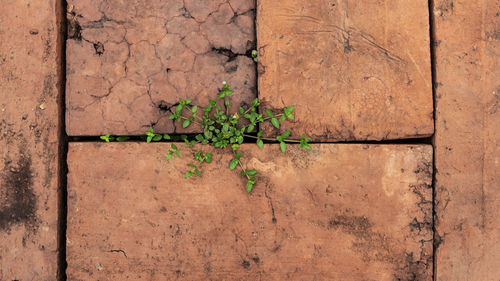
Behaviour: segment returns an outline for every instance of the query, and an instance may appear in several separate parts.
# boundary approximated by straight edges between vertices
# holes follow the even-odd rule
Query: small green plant
[[[231,105],[228,97],[234,93],[227,83],[223,81],[223,86],[216,99],[210,99],[207,107],[200,107],[193,105],[190,99],[180,99],[169,119],[179,122],[184,129],[195,124],[203,133],[189,137],[185,135],[179,136],[189,148],[198,143],[209,145],[219,149],[224,149],[228,147],[232,150],[233,158],[228,164],[230,170],[234,170],[239,167],[241,171],[240,175],[246,180],[246,192],[251,192],[256,182],[257,169],[246,169],[242,162],[242,154],[239,149],[241,144],[247,139],[253,139],[258,147],[262,149],[265,141],[272,142],[279,142],[280,150],[284,153],[287,148],[287,143],[296,143],[300,148],[311,150],[309,143],[310,139],[303,134],[299,140],[290,139],[291,131],[286,131],[275,138],[269,138],[263,137],[263,131],[256,131],[260,123],[269,122],[276,128],[280,129],[280,122],[287,120],[294,120],[293,111],[295,106],[285,107],[279,113],[269,109],[264,109],[264,114],[259,112],[260,101],[255,98],[247,108],[239,107],[236,113],[230,114]],[[186,179],[194,175],[201,177],[200,165],[204,163],[211,163],[213,155],[199,150],[193,156],[197,162],[188,164],[188,171],[183,175]],[[147,143],[173,139],[167,134],[156,134],[151,126],[145,136]],[[179,148],[173,142],[166,156],[168,161],[175,155],[180,158]],[[108,134],[100,138],[107,142],[115,139]]]
[[[257,50],[252,50],[251,55],[255,63],[256,62],[257,64],[258,60],[258,54]]]
[[[106,142],[110,142],[115,140],[119,142],[122,142],[130,139],[129,137],[125,136],[120,136],[116,137],[109,135],[111,134],[107,134],[99,137],[101,138],[99,139],[106,141]]]

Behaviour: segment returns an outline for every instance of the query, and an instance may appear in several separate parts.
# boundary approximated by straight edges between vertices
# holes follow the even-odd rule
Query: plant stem
[[[188,105],[185,105],[186,109],[187,107],[188,109],[192,114],[192,107]],[[201,121],[203,121],[203,119],[202,119],[198,116],[195,117]]]
[[[238,163],[240,167],[244,173],[248,180],[250,180],[250,176],[248,175],[247,174],[247,173],[240,160],[238,158]],[[233,149],[233,154],[236,155],[236,153]]]
[[[277,114],[279,115],[275,115],[272,117],[267,117],[262,120],[265,121],[273,118],[274,117],[275,118],[280,117],[284,114]]]
[[[252,108],[255,108],[251,106],[251,107],[246,110],[243,114],[243,115],[248,113],[248,112],[252,110]]]
[[[247,173],[242,164],[240,160],[238,160],[238,163],[241,168],[245,174],[245,175],[249,181],[250,178],[250,177],[251,176],[247,175]]]
[[[285,141],[283,142],[296,143],[300,143],[300,140],[287,139],[282,141]],[[254,138],[255,139],[259,139],[259,137],[253,136],[251,135],[243,134],[244,137]],[[277,141],[276,139],[270,138],[265,138],[261,137],[260,139],[270,141]]]
[[[202,126],[202,124],[194,120],[190,121],[192,122],[201,126]],[[189,120],[190,119],[183,116],[179,116],[181,117],[181,119]]]

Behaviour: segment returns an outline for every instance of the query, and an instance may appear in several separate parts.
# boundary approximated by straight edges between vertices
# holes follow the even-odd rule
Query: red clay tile
[[[229,150],[215,155],[213,164],[202,166],[203,177],[184,180],[183,175],[192,159],[191,150],[181,145],[181,159],[165,160],[170,144],[120,143],[71,143],[69,148],[68,251],[68,278],[74,280],[129,280],[144,279],[167,280],[178,278],[188,280],[408,280],[432,280],[431,186],[432,164],[432,147],[425,145],[313,145],[312,152],[290,147],[286,154],[281,153],[277,145],[270,145],[263,150],[249,144],[242,145],[243,160],[248,166],[259,170],[254,191],[247,195],[238,172],[227,168],[232,155]]]
[[[498,220],[500,216],[500,1],[451,1],[439,0],[434,2],[436,61],[436,126],[435,149],[436,180],[435,193],[437,261],[436,280],[498,280],[500,273],[500,224]]]
[[[254,19],[254,0],[227,1],[223,0],[196,1],[190,0],[151,1],[147,0],[125,1],[83,0],[68,0],[69,39],[67,43],[67,131],[69,135],[101,135],[106,133],[128,135],[143,134],[153,123],[157,132],[193,132],[176,128],[169,118],[169,108],[181,98],[188,98],[200,105],[208,105],[208,99],[215,98],[223,81],[227,81],[237,93],[231,97],[236,105],[248,103],[256,97],[255,63],[245,54],[255,46]]]
[[[57,280],[58,188],[58,155],[59,151],[58,136],[60,126],[59,122],[60,48],[59,28],[56,17],[61,10],[56,0],[40,1],[10,1],[1,1],[0,16],[0,179],[0,280]]]
[[[259,96],[267,107],[279,109],[295,104],[296,122],[282,125],[282,131],[289,129],[296,135],[306,134],[318,141],[399,139],[430,136],[433,132],[433,108],[431,78],[428,5],[427,1],[401,0],[370,1],[286,0],[260,0],[257,8],[259,67]],[[276,134],[270,126],[264,126],[268,134]]]

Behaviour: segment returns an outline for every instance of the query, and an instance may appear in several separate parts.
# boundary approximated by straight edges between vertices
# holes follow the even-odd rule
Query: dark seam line
[[[257,58],[258,62],[254,63],[255,79],[255,92],[256,96],[260,101],[259,96],[259,76],[258,65],[260,62],[260,58],[258,57],[259,51],[258,46],[258,38],[257,34],[258,34],[257,30],[258,26],[258,21],[257,23],[258,17],[257,15],[258,11],[258,0],[255,0],[254,4],[255,10],[254,14],[255,18],[254,21],[254,25],[255,41],[254,48],[257,52]],[[256,130],[260,132],[260,123],[256,123]],[[250,57],[253,62],[253,59],[250,52]],[[259,113],[259,107],[257,107],[257,113]]]
[[[63,281],[67,280],[66,270],[67,266],[66,253],[66,240],[67,218],[67,175],[68,171],[67,162],[68,143],[69,139],[66,133],[65,119],[66,85],[66,51],[67,29],[67,19],[66,15],[67,9],[67,4],[66,0],[56,0],[56,15],[59,29],[58,32],[58,50],[60,57],[59,64],[59,131],[58,135],[59,139],[59,152],[58,163],[59,173],[58,184],[59,186],[58,195],[58,255],[57,280]]]
[[[310,141],[309,144],[376,144],[382,144],[406,145],[413,145],[432,144],[432,137],[425,138],[411,138],[405,139],[383,140],[370,140],[348,141]],[[101,137],[91,136],[72,136],[68,137],[68,141],[77,143],[96,142],[104,143],[105,142],[99,138]],[[126,136],[130,138],[130,139],[124,142],[146,143],[142,136],[135,135],[133,136]],[[184,142],[181,140],[177,141],[167,140],[169,141],[163,140],[156,143],[171,143]],[[244,144],[255,144],[255,140],[251,139],[243,141]],[[170,134],[171,137],[180,137],[182,134]],[[265,140],[264,143],[278,143],[278,141],[269,141]],[[191,137],[197,134],[184,134]],[[290,143],[290,145],[294,145],[294,143]]]
[[[437,121],[436,123],[436,87],[437,83],[436,76],[436,55],[435,20],[433,10],[434,12],[434,0],[429,0],[428,4],[429,12],[429,22],[430,52],[431,71],[433,104],[434,135],[431,138],[431,144],[433,145],[432,168],[432,232],[433,236],[432,253],[432,279],[437,281],[437,250],[439,241],[438,236],[436,229],[436,201],[435,203],[436,195],[436,148],[435,144],[436,130]]]

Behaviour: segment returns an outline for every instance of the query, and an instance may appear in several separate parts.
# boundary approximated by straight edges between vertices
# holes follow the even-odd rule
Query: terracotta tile
[[[428,5],[427,1],[401,0],[369,1],[357,1],[259,0],[258,10],[259,96],[267,107],[279,109],[295,104],[296,122],[282,125],[282,131],[289,129],[297,136],[305,133],[318,141],[399,139],[431,136],[433,132],[433,108],[431,82]],[[264,126],[269,135],[278,133],[269,126]]]
[[[57,275],[58,179],[58,165],[59,101],[60,69],[59,28],[55,17],[61,8],[57,6],[58,1],[48,1],[2,1],[0,11],[0,177],[0,280],[56,280]]]
[[[197,129],[185,130],[176,127],[170,119],[170,108],[181,99],[192,99],[195,104],[206,106],[209,100],[215,98],[223,81],[227,81],[236,92],[232,97],[233,104],[240,105],[247,104],[256,97],[255,64],[245,53],[255,47],[254,14],[255,5],[254,0],[235,1],[211,0],[207,1],[177,0],[161,1],[138,0],[134,1],[68,0],[70,12],[68,16],[69,30],[67,45],[67,131],[69,135],[100,135],[108,133],[126,135],[144,134],[152,123],[158,132],[192,132]]]
[[[434,4],[436,60],[436,131],[435,143],[436,163],[436,184],[435,188],[437,261],[436,274],[437,280],[497,280],[500,275],[499,261],[500,257],[500,224],[498,220],[500,213],[500,44],[500,1],[469,1],[461,2],[438,0]]]
[[[181,145],[181,159],[165,160],[170,144],[120,143],[104,144],[72,143],[69,150],[68,253],[68,277],[73,280],[97,279],[102,280],[170,279],[201,280],[341,280],[432,280],[431,186],[432,163],[432,147],[425,145],[314,145],[311,152],[291,148],[283,155],[276,144],[261,150],[254,145],[242,145],[243,159],[248,166],[259,170],[255,189],[250,195],[245,192],[239,172],[227,169],[232,154],[228,151],[215,155],[213,164],[202,166],[203,178],[182,179],[187,165],[192,159],[189,149]]]

